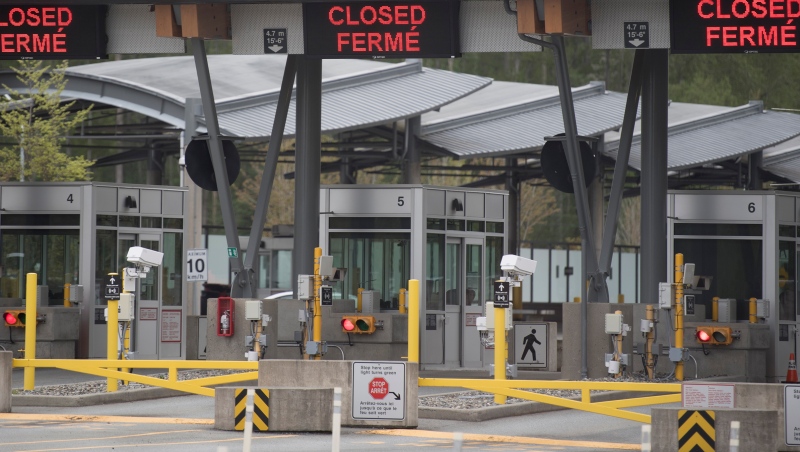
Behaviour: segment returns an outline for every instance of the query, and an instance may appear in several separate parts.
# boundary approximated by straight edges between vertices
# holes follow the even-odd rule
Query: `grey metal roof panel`
[[[358,83],[348,83],[347,77],[334,81],[322,81],[322,132],[332,133],[389,123],[418,115],[438,108],[463,97],[490,84],[492,79],[483,77],[421,67],[418,63],[407,63],[402,67],[396,64],[398,73],[394,76],[376,72],[369,75]],[[261,105],[250,105],[246,108],[226,110],[224,104],[218,113],[220,126],[227,134],[253,139],[270,136],[276,105],[276,99],[266,97]],[[287,137],[295,134],[294,110],[296,105],[293,98],[285,130]]]
[[[800,135],[800,115],[770,111],[763,111],[763,104],[759,102],[752,102],[747,105],[731,109],[715,115],[671,125],[669,129],[667,165],[669,170],[681,170],[729,159],[761,150]],[[638,133],[634,138],[631,150],[629,165],[637,169],[641,169],[641,137]],[[618,142],[606,142],[606,154],[616,158]]]
[[[427,127],[423,126],[422,138],[453,153],[457,158],[470,158],[509,155],[540,149],[545,143],[544,137],[564,132],[562,113],[557,91],[549,97],[533,101],[529,105],[521,104],[495,110],[489,114],[460,118],[446,122],[433,124]],[[575,109],[579,135],[596,136],[621,125],[627,95],[606,91],[601,84],[591,84],[573,90]]]

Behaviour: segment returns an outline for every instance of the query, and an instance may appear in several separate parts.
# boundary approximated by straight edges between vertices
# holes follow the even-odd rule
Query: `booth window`
[[[481,306],[483,301],[481,280],[482,264],[482,245],[472,244],[466,244],[466,290],[465,303],[469,306]]]
[[[20,231],[5,229],[2,235],[2,254],[4,259],[0,281],[0,296],[7,298],[25,298],[26,273],[37,273],[37,285],[44,285],[48,287],[48,305],[64,305],[64,284],[77,284],[79,280],[79,230],[28,230]]]
[[[444,298],[445,289],[444,285],[445,267],[445,235],[441,234],[427,234],[426,251],[426,285],[425,289],[426,297],[426,309],[429,311],[444,311]]]
[[[427,222],[427,229],[434,230],[445,230],[445,219],[437,218],[428,218],[426,222]]]
[[[131,227],[140,228],[140,217],[136,216],[132,216],[120,215],[119,218],[119,227]]]
[[[141,217],[141,228],[151,228],[160,229],[162,225],[162,219],[159,217]]]
[[[272,289],[285,288],[291,288],[292,284],[291,278],[292,260],[292,250],[270,250],[265,254],[259,255],[259,288],[268,288]]]
[[[726,223],[722,224],[710,223],[676,223],[674,226],[674,236],[696,236],[700,235],[709,236],[749,236],[758,237],[762,236],[762,224],[734,224]]]
[[[114,230],[103,230],[99,229],[96,231],[95,284],[95,305],[107,305],[102,288],[102,286],[108,273],[114,272],[119,273],[122,267],[119,266],[117,255],[117,232]]]
[[[405,288],[410,274],[410,233],[391,233],[371,232],[341,233],[330,234],[330,248],[335,267],[348,269],[346,278],[341,283],[341,292],[335,290],[334,298],[357,300],[358,288],[378,291],[380,295],[380,305],[382,310],[398,310],[399,289]]]
[[[678,239],[674,241],[675,253],[683,253],[685,263],[695,263],[695,273],[714,277],[710,289],[696,295],[696,303],[706,305],[706,318],[711,318],[711,299],[716,296],[722,298],[734,298],[738,300],[746,300],[752,297],[763,298],[763,278],[762,274],[763,262],[763,242],[759,239],[724,239],[712,237],[704,237],[693,239]],[[742,301],[737,304],[737,319],[746,320],[749,314],[747,302]]]
[[[96,215],[96,226],[114,227],[118,226],[117,225],[117,215]]]
[[[792,321],[796,321],[796,279],[796,246],[795,241],[788,241],[780,240],[778,247],[778,294],[779,320]]]
[[[502,278],[503,274],[500,265],[501,259],[504,253],[503,241],[503,237],[493,236],[486,236],[485,285],[486,300],[494,300],[494,282]]]
[[[164,218],[163,221],[163,227],[166,229],[183,229],[183,219],[177,218]]]
[[[164,246],[164,256],[161,268],[162,276],[162,304],[165,306],[182,306],[182,281],[183,277],[182,272],[183,267],[182,263],[183,257],[183,233],[166,232],[163,234]]]

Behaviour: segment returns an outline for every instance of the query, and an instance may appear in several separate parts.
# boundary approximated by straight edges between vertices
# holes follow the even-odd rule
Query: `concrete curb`
[[[45,407],[78,407],[139,401],[178,396],[189,395],[184,392],[162,388],[146,388],[142,389],[128,390],[109,393],[82,395],[83,396],[59,396],[37,395],[12,395],[12,407],[28,407],[32,406]]]

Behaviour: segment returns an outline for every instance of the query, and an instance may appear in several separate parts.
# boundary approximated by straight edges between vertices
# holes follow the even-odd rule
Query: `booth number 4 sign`
[[[195,249],[187,251],[186,281],[207,281],[208,277],[207,260],[207,249]]]

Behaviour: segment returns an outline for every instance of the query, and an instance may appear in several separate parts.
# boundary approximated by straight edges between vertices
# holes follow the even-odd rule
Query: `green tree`
[[[24,88],[17,90],[3,85],[9,95],[0,101],[0,134],[11,143],[3,145],[0,149],[0,180],[19,180],[23,173],[25,180],[56,181],[88,180],[91,174],[88,168],[92,163],[82,156],[72,157],[61,152],[64,136],[87,118],[90,108],[72,111],[75,102],[61,103],[61,95],[67,84],[65,75],[66,61],[56,66],[55,70],[39,61],[22,60],[13,69]]]

